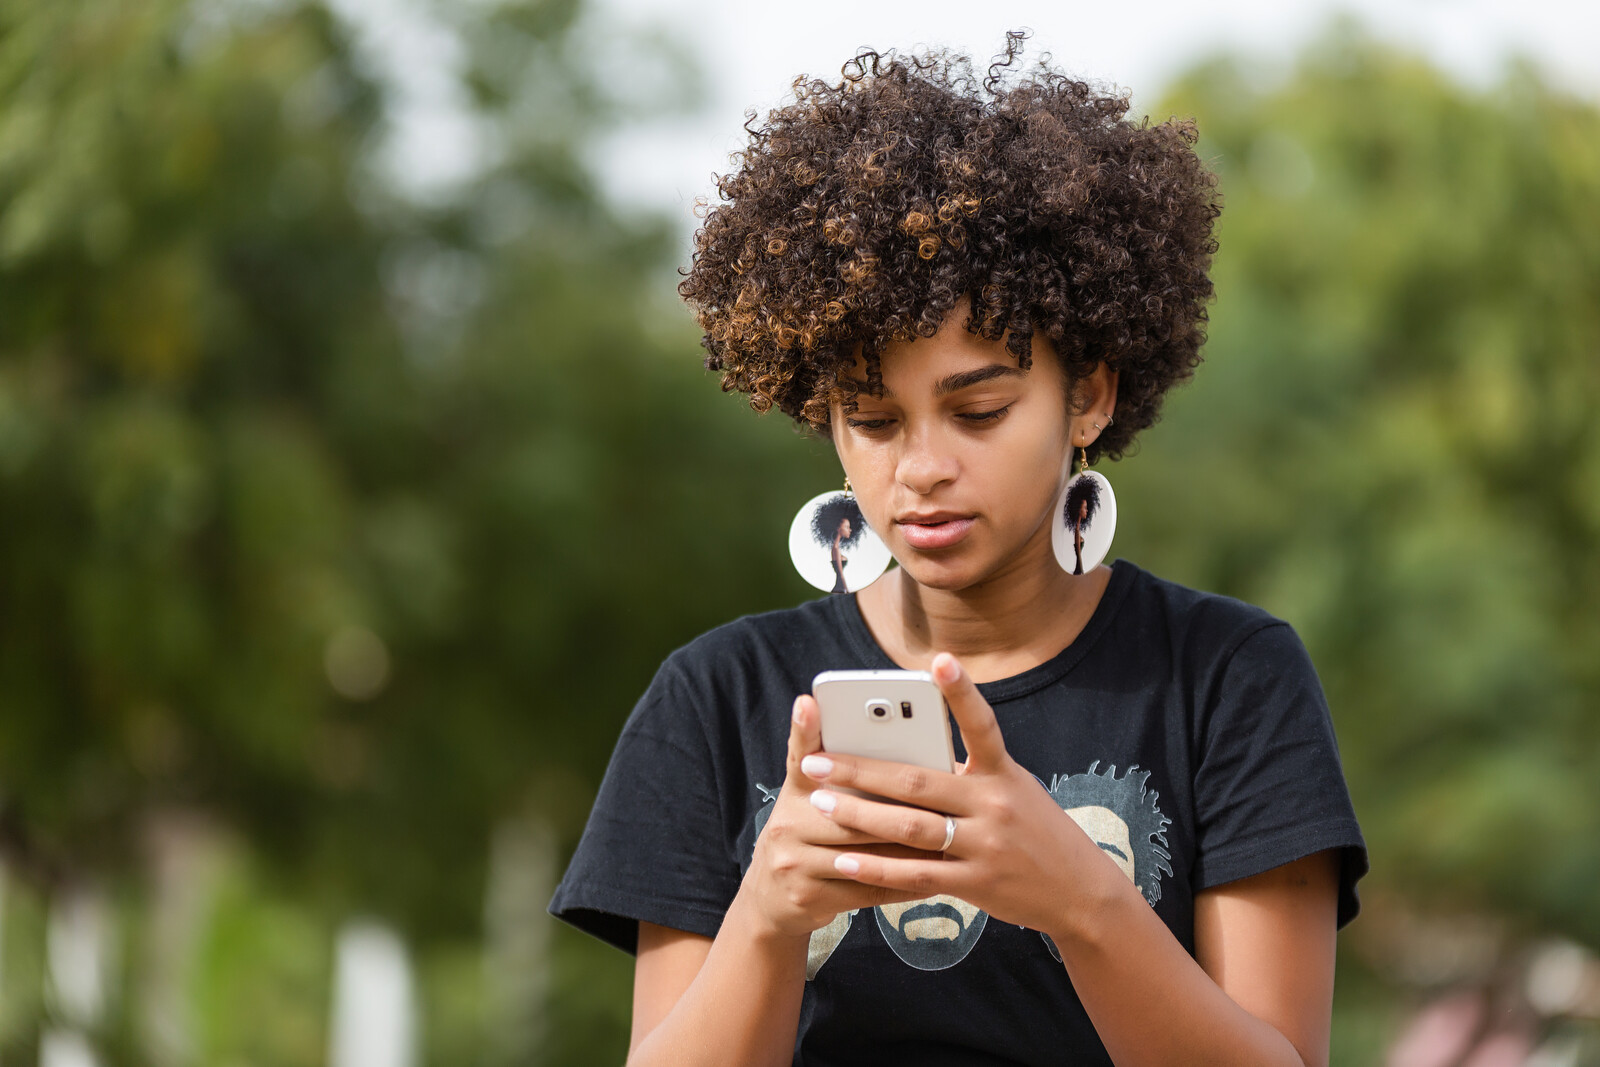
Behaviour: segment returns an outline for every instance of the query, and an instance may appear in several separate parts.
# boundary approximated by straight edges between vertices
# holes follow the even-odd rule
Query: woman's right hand
[[[805,756],[821,751],[819,707],[812,696],[803,693],[794,702],[787,754],[785,780],[768,819],[756,841],[751,865],[745,875],[739,892],[774,935],[801,938],[832,921],[839,912],[918,898],[913,894],[869,886],[840,876],[833,860],[844,851],[930,859],[938,856],[880,840],[841,826],[813,807],[808,798],[821,784],[805,776],[800,763]]]

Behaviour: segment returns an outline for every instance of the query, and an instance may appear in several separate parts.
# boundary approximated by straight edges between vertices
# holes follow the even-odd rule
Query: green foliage
[[[193,1039],[196,1063],[324,1064],[328,1046],[327,1027],[333,975],[333,931],[295,900],[273,892],[252,870],[248,857],[231,856],[204,921],[205,932],[188,990],[192,1014],[198,1024]]]
[[[532,812],[571,844],[625,714],[665,652],[711,625],[808,596],[783,554],[792,508],[838,477],[828,447],[745,411],[697,369],[696,334],[671,294],[676,244],[666,224],[620,218],[597,199],[583,161],[591,139],[622,115],[692,104],[696,81],[660,42],[616,40],[608,56],[653,56],[659,84],[647,93],[610,86],[567,0],[528,0],[432,9],[465,48],[465,83],[496,162],[470,184],[419,203],[397,195],[371,157],[388,97],[317,0],[248,5],[0,0],[0,859],[41,887],[84,875],[118,887],[119,915],[139,916],[148,879],[141,830],[164,810],[201,809],[249,842],[223,878],[200,940],[193,988],[201,1062],[321,1063],[332,929],[346,915],[375,912],[403,926],[417,947],[428,1063],[489,1062],[476,957],[492,828]],[[1162,110],[1197,115],[1225,197],[1209,363],[1115,477],[1124,514],[1119,551],[1165,575],[1260,602],[1297,624],[1324,673],[1376,868],[1368,886],[1433,906],[1484,909],[1599,944],[1600,616],[1600,429],[1590,416],[1600,396],[1600,113],[1517,69],[1492,91],[1473,92],[1346,29],[1319,42],[1284,80],[1268,83],[1245,61],[1219,59],[1182,78]],[[562,930],[551,941],[546,1062],[578,1064],[623,1054],[629,965],[623,956]],[[0,1056],[25,1059],[46,1014],[40,898],[15,888],[7,895]],[[1346,1045],[1359,1060],[1381,1047],[1389,1007],[1377,978],[1347,964]],[[122,1006],[105,1041],[136,1063],[137,1001]],[[134,930],[130,976],[153,934]]]
[[[1600,506],[1600,425],[1593,419],[1600,387],[1600,110],[1564,96],[1521,67],[1490,91],[1472,91],[1344,26],[1317,43],[1284,81],[1267,85],[1247,64],[1223,59],[1199,68],[1174,86],[1161,111],[1196,115],[1225,197],[1208,362],[1118,481],[1127,509],[1125,546],[1178,578],[1262,603],[1297,624],[1324,675],[1375,866],[1368,892],[1395,891],[1428,908],[1481,908],[1517,918],[1527,929],[1600,943],[1600,744],[1600,612]]]
[[[499,161],[470,186],[418,203],[393,194],[369,153],[381,130],[386,90],[367,76],[342,26],[315,0],[256,6],[8,1],[0,10],[0,739],[0,856],[38,881],[142,882],[141,827],[164,810],[199,808],[237,828],[251,844],[255,905],[221,909],[206,935],[205,969],[254,960],[204,988],[207,1054],[286,1064],[321,1060],[327,940],[335,917],[376,912],[407,930],[428,970],[422,991],[447,1014],[427,1037],[432,1062],[464,1062],[481,1054],[479,1028],[444,981],[481,935],[486,851],[495,824],[533,809],[571,842],[626,712],[665,652],[715,623],[804,595],[782,552],[791,508],[837,476],[782,423],[753,420],[697,370],[696,337],[670,290],[675,246],[667,225],[622,220],[597,201],[581,161],[586,140],[639,102],[597,82],[594,59],[572,35],[576,5],[532,0],[435,13],[463,41],[478,116]],[[651,42],[619,35],[615,45],[656,57],[668,107],[691,100],[696,82]],[[567,1004],[625,999],[626,975]],[[254,1004],[284,1025],[259,1035]],[[575,954],[576,973],[617,972]]]
[[[0,679],[13,712],[0,721],[0,793],[38,839],[75,865],[115,872],[130,860],[120,849],[147,804],[200,802],[239,820],[273,853],[396,913],[456,926],[476,919],[476,875],[491,818],[537,792],[572,826],[625,709],[664,650],[729,614],[794,596],[773,544],[804,449],[786,449],[772,425],[754,428],[695,373],[687,318],[661,290],[674,251],[665,226],[622,223],[596,202],[578,162],[580,124],[615,113],[570,43],[572,5],[505,4],[464,25],[487,128],[500,133],[503,163],[448,202],[421,209],[388,193],[363,152],[379,130],[381,91],[364,77],[341,28],[318,3],[282,4],[228,21],[174,0],[161,4],[10,4],[0,136],[0,478],[4,478]],[[339,634],[362,630],[377,675],[340,697]],[[569,125],[560,143],[543,120],[560,112]],[[445,857],[464,877],[435,878]]]
[[[7,68],[0,171],[0,491],[3,497],[0,681],[10,713],[0,720],[0,795],[69,865],[107,872],[128,863],[124,845],[145,804],[204,799],[257,817],[311,784],[306,758],[329,700],[317,659],[327,628],[362,611],[366,594],[347,566],[356,469],[342,442],[348,422],[320,379],[360,360],[372,364],[375,391],[400,387],[393,335],[377,283],[384,236],[344,193],[355,172],[354,148],[375,122],[372,90],[356,76],[327,13],[300,6],[239,33],[204,33],[181,4],[10,5],[7,45],[32,61]],[[333,103],[295,108],[310,81]]]

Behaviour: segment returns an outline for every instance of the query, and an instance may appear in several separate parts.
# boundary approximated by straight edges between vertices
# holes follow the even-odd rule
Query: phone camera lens
[[[892,709],[888,702],[880,700],[867,702],[866,709],[868,717],[875,721],[886,721],[891,717]]]

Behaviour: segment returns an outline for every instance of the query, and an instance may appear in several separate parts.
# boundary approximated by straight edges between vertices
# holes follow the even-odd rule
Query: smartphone
[[[936,771],[952,772],[955,766],[948,708],[940,690],[928,672],[899,670],[870,670],[862,671],[829,671],[818,674],[813,680],[813,694],[819,705],[823,751],[912,764]]]

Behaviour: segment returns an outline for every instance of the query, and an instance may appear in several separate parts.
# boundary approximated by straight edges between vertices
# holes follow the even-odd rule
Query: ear
[[[1074,384],[1075,413],[1071,424],[1071,444],[1075,449],[1092,445],[1110,423],[1115,410],[1119,377],[1118,371],[1101,361],[1091,373],[1078,379]]]

